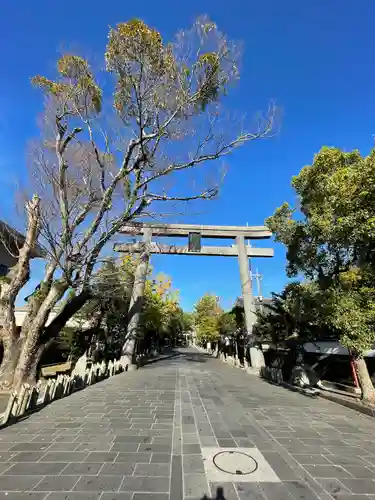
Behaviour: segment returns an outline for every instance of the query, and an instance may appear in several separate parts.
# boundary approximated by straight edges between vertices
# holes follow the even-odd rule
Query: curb
[[[282,387],[293,392],[297,392],[303,395],[311,398],[315,398],[319,397],[353,410],[357,412],[371,417],[375,417],[375,409],[360,403],[356,401],[344,400],[338,397],[334,393],[325,392],[320,389],[312,388],[304,388],[298,387],[283,381],[279,382],[274,381],[258,374],[254,370],[253,374],[250,370],[244,369],[244,372],[254,376],[254,375],[272,385]],[[196,346],[197,350],[205,354],[210,355],[210,353]],[[225,362],[223,363],[236,368],[239,367],[230,363]],[[219,357],[214,359],[218,359],[223,362]]]
[[[371,417],[375,417],[375,407],[374,409],[363,404],[355,401],[343,400],[334,395],[330,393],[319,391],[318,395],[322,398],[338,404],[366,415]]]
[[[155,358],[151,358],[145,361],[141,364],[140,363],[139,368],[142,368],[148,365],[161,361],[177,357],[179,356],[179,353],[173,353],[171,354]]]

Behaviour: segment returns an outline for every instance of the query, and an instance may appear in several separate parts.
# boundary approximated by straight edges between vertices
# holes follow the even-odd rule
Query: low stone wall
[[[269,380],[278,384],[282,384],[284,382],[282,370],[280,368],[270,367],[263,367],[261,370],[261,377],[267,380]]]
[[[44,386],[40,380],[34,388],[28,384],[24,384],[21,388],[19,392],[14,391],[10,395],[6,410],[0,416],[0,425],[5,425],[11,421],[42,407],[51,402],[69,395],[88,386],[115,375],[123,371],[122,364],[118,360],[108,361],[108,364],[104,362],[93,364],[90,368],[85,370],[82,375],[75,373],[71,375],[60,375],[54,379],[50,379]]]

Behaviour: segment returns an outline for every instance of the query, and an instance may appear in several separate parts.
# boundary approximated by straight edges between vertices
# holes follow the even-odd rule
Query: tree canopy
[[[375,149],[367,156],[362,156],[359,151],[345,152],[335,148],[324,147],[315,157],[312,165],[304,167],[292,181],[299,203],[298,211],[285,202],[267,221],[267,225],[275,235],[276,240],[286,245],[287,257],[287,272],[290,277],[304,276],[307,281],[297,284],[292,295],[290,285],[283,293],[283,301],[288,302],[285,309],[290,315],[291,323],[298,326],[298,334],[302,336],[309,332],[314,335],[331,332],[361,360],[366,351],[372,348],[375,338],[374,332],[375,322],[374,252],[375,246]],[[364,374],[362,362],[360,372]]]

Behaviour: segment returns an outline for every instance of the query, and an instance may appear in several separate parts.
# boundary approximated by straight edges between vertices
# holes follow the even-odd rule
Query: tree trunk
[[[51,338],[56,338],[64,327],[74,314],[78,312],[91,297],[91,292],[88,290],[83,290],[80,294],[74,297],[68,301],[60,312],[51,322],[45,329],[43,336],[47,341]]]
[[[21,341],[17,328],[15,314],[15,302],[18,294],[29,278],[30,268],[30,259],[38,238],[40,226],[40,201],[38,197],[34,196],[31,201],[27,202],[25,206],[27,214],[27,226],[26,235],[22,246],[19,250],[16,265],[11,268],[4,279],[0,283],[0,338],[2,342],[4,350],[3,358],[0,368],[0,387],[6,389],[10,389],[13,381],[14,370],[18,360],[20,351]],[[4,248],[8,248],[4,241],[2,241]]]
[[[47,296],[41,305],[34,319],[28,326],[27,332],[22,328],[22,335],[23,340],[22,347],[15,373],[13,383],[13,388],[18,391],[23,383],[28,382],[34,368],[34,362],[37,356],[43,331],[49,316],[56,303],[61,299],[68,287],[65,283],[59,282],[55,282],[52,286]]]
[[[136,359],[136,349],[138,332],[144,297],[145,285],[147,276],[150,254],[149,244],[151,243],[151,230],[146,230],[144,234],[144,248],[140,256],[138,265],[135,272],[133,289],[129,309],[129,320],[127,330],[127,336],[122,349],[121,363],[125,371],[129,370],[133,370],[137,368]]]
[[[32,386],[36,385],[38,378],[37,379],[39,365],[43,355],[51,346],[54,342],[54,339],[51,339],[45,343],[40,345],[36,353],[32,358],[30,362],[30,367],[28,373],[27,379],[23,380]]]
[[[12,388],[14,375],[17,364],[19,358],[21,347],[21,342],[19,338],[12,338],[10,335],[5,341],[4,337],[3,348],[4,350],[3,357],[0,368],[0,385],[1,389],[5,390],[9,390]]]
[[[359,383],[362,390],[362,401],[367,402],[374,404],[375,402],[375,390],[368,371],[367,365],[365,359],[361,356],[357,356],[354,360],[356,370],[358,378]]]

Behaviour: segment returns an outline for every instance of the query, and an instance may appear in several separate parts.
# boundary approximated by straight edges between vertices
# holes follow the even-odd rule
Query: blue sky
[[[374,66],[375,49],[373,23],[375,16],[374,1],[325,0],[305,1],[292,0],[244,1],[218,2],[214,0],[181,2],[166,0],[139,2],[85,0],[75,1],[38,0],[33,2],[18,2],[3,0],[0,13],[0,42],[2,59],[0,69],[0,217],[11,221],[16,219],[13,206],[13,192],[18,179],[25,179],[25,150],[27,141],[37,134],[36,118],[42,109],[41,95],[30,87],[29,78],[36,74],[51,74],[57,57],[63,49],[75,50],[97,59],[103,53],[109,26],[137,16],[157,28],[167,40],[181,27],[188,27],[199,14],[206,13],[232,38],[244,41],[241,83],[233,90],[230,103],[237,110],[253,113],[265,107],[270,99],[274,99],[283,111],[281,131],[273,139],[249,145],[237,151],[229,160],[229,172],[218,200],[203,205],[204,213],[184,221],[204,224],[259,225],[284,201],[296,202],[290,184],[291,177],[312,160],[313,155],[324,145],[335,146],[348,150],[359,148],[365,155],[373,145],[375,131]],[[229,307],[240,291],[237,259],[230,259],[160,256],[153,259],[154,268],[172,276],[174,285],[181,290],[182,305],[188,308],[206,291],[222,296],[224,306]],[[285,257],[283,247],[276,245],[273,260],[254,260],[253,264],[263,275],[263,295],[280,290],[286,280],[284,269]],[[34,264],[34,278],[38,275],[40,263]]]

